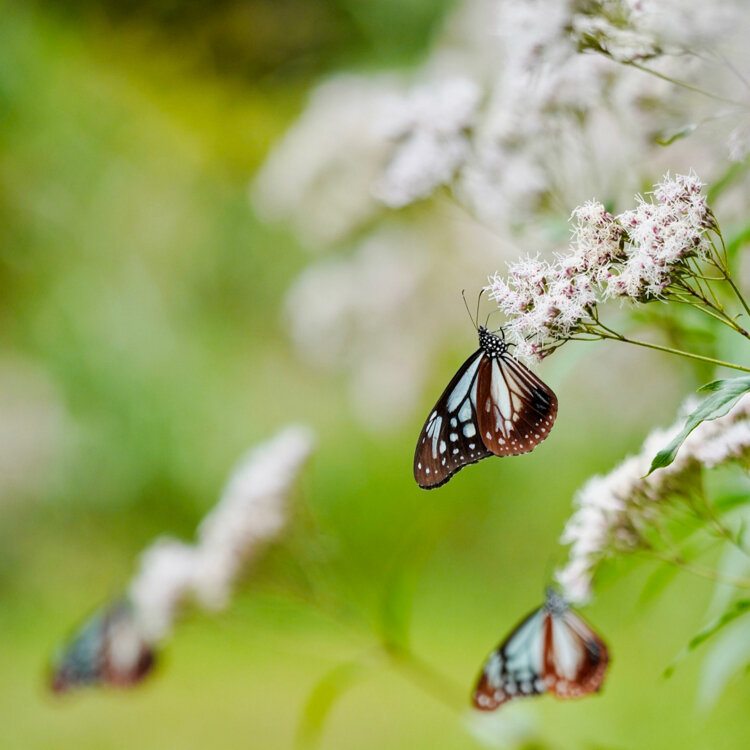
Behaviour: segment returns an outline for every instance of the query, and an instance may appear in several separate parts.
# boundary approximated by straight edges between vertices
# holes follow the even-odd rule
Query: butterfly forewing
[[[544,626],[546,615],[544,609],[540,608],[529,615],[517,626],[508,637],[487,659],[474,692],[473,700],[476,707],[482,710],[493,710],[509,700],[523,695],[528,696],[543,694],[548,688],[543,677],[544,660]]]
[[[557,414],[557,399],[554,393],[526,367],[507,354],[498,357],[486,357],[479,365],[477,399],[478,423],[482,440],[486,448],[496,455],[501,456],[517,455],[531,451],[548,435]]]
[[[493,454],[485,446],[480,438],[477,417],[477,395],[479,374],[483,361],[488,359],[481,349],[476,352],[461,366],[429,415],[418,439],[414,460],[414,476],[421,488],[430,489],[440,486],[465,465],[476,462]]]
[[[473,695],[474,706],[482,710],[493,710],[513,698],[539,695],[548,691],[563,699],[581,697],[599,690],[603,682],[609,659],[607,648],[603,641],[580,616],[568,609],[558,613],[544,606],[526,617],[490,656],[484,666]]]

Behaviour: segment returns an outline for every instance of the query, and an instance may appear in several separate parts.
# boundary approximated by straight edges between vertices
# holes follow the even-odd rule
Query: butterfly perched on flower
[[[119,600],[92,615],[63,647],[53,666],[51,678],[51,690],[60,693],[85,686],[100,685],[127,687],[137,684],[151,672],[155,663],[155,652],[144,639],[137,624],[132,606],[125,600]]]
[[[550,388],[512,356],[501,329],[500,336],[479,325],[478,332],[480,348],[465,361],[449,384],[426,420],[417,443],[413,467],[415,479],[422,489],[431,489],[441,486],[463,467],[492,455],[509,456],[530,452],[548,435],[556,418],[558,406],[557,398]]]
[[[563,598],[552,589],[547,589],[546,602],[519,623],[510,634],[489,657],[484,666],[473,695],[474,706],[479,709],[489,711],[514,698],[534,696],[549,692],[562,699],[578,698],[599,691],[603,683],[609,660],[608,650],[604,642],[580,616],[571,610]]]

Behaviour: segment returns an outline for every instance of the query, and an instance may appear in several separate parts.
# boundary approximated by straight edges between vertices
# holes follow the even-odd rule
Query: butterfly
[[[103,685],[127,687],[137,684],[150,673],[155,663],[155,653],[143,638],[136,622],[132,606],[126,600],[119,600],[92,615],[64,646],[52,669],[51,688],[54,692],[61,693],[76,688],[93,685]]]
[[[422,489],[431,489],[444,485],[460,468],[492,455],[509,456],[530,452],[548,435],[556,418],[558,406],[557,398],[550,388],[511,355],[501,329],[501,337],[490,331],[484,326],[478,326],[479,349],[465,361],[449,384],[426,420],[417,443],[413,467],[415,480]]]
[[[571,610],[563,598],[553,590],[548,588],[545,603],[519,623],[510,634],[489,657],[484,666],[473,695],[474,706],[480,710],[491,711],[513,698],[534,696],[549,692],[563,699],[577,698],[599,691],[603,683],[609,660],[608,650],[604,642],[582,618]]]

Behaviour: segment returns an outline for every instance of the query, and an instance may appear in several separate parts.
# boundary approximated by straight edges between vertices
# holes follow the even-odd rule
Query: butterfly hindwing
[[[477,394],[479,373],[486,356],[481,348],[465,361],[449,384],[428,417],[418,439],[414,460],[414,477],[421,488],[430,489],[441,486],[465,465],[476,462],[493,454],[485,446],[480,438],[477,417]]]
[[[605,643],[581,617],[568,609],[563,615],[551,618],[552,637],[545,649],[545,671],[549,688],[558,698],[575,698],[597,691],[601,688],[609,661],[609,654]]]
[[[478,423],[482,441],[487,449],[499,456],[517,455],[531,451],[548,435],[556,417],[558,405],[556,396],[546,385],[527,368],[509,354],[496,357],[488,357],[479,364],[477,398]]]

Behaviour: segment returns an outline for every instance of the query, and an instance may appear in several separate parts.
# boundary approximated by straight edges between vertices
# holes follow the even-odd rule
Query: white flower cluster
[[[398,208],[428,196],[439,186],[450,183],[457,171],[466,161],[470,153],[469,129],[475,126],[478,107],[482,93],[478,84],[469,78],[453,76],[439,82],[433,82],[392,98],[387,104],[376,125],[388,140],[397,145],[383,173],[373,186],[373,194],[389,207]]]
[[[670,498],[689,493],[695,479],[695,472],[737,460],[745,466],[750,462],[750,395],[744,395],[725,417],[701,423],[686,439],[673,463],[646,476],[654,456],[683,428],[684,418],[678,419],[668,430],[657,430],[650,434],[637,455],[629,457],[606,475],[593,477],[579,490],[574,499],[575,511],[565,526],[560,542],[570,546],[568,563],[554,575],[569,602],[584,603],[591,597],[593,575],[598,564],[615,552],[635,549],[641,542],[641,532],[660,511],[660,504]],[[682,413],[689,413],[695,406],[695,400],[691,399],[683,405]]]
[[[734,16],[731,8],[720,4],[682,0],[573,0],[574,11],[571,35],[577,39],[582,50],[591,49],[604,53],[621,62],[628,62],[652,58],[661,54],[680,54],[710,45],[712,41],[730,32]]]
[[[307,108],[274,149],[256,177],[251,189],[251,197],[254,207],[260,214],[273,221],[289,220],[304,244],[313,247],[339,241],[355,227],[371,218],[379,206],[370,192],[386,161],[389,147],[385,133],[375,126],[385,110],[390,110],[394,92],[399,90],[399,83],[387,76],[372,77],[343,75],[324,82],[312,93]]]
[[[287,498],[298,473],[312,450],[313,439],[308,429],[300,427],[289,427],[270,441],[252,450],[241,462],[230,478],[219,502],[199,526],[197,544],[191,545],[169,538],[160,539],[142,554],[139,572],[129,586],[128,597],[145,641],[154,644],[169,635],[181,604],[192,597],[205,608],[219,609],[227,604],[234,584],[247,562],[283,530],[287,517]]]
[[[53,666],[50,683],[52,691],[63,692],[86,686],[99,685],[126,687],[136,685],[150,673],[155,663],[157,647],[170,633],[182,605],[191,599],[206,608],[219,609],[228,603],[232,587],[248,561],[283,530],[287,519],[287,498],[301,468],[312,450],[313,438],[307,427],[289,427],[271,440],[248,453],[231,476],[219,502],[200,524],[197,542],[192,545],[167,537],[159,540],[142,554],[139,571],[130,584],[126,597],[111,602],[91,616],[62,648]]]
[[[595,311],[597,304],[613,297],[626,297],[639,302],[663,297],[679,273],[693,273],[683,264],[688,258],[704,257],[709,246],[705,233],[714,225],[712,215],[702,191],[702,184],[693,173],[686,175],[665,176],[663,181],[655,186],[651,202],[637,195],[637,208],[612,216],[600,202],[590,201],[572,211],[574,224],[569,252],[551,263],[532,257],[510,264],[507,278],[497,274],[490,278],[489,292],[508,319],[506,333],[516,345],[518,357],[543,356],[575,334],[587,332],[586,324],[595,325]]]
[[[718,5],[690,0],[463,0],[422,66],[409,75],[338,75],[315,88],[305,111],[273,150],[253,183],[252,198],[257,210],[270,219],[287,222],[305,245],[334,252],[338,261],[316,260],[289,293],[290,310],[300,289],[312,290],[310,278],[332,282],[318,285],[328,296],[315,304],[325,308],[350,308],[352,292],[334,279],[347,277],[359,284],[354,294],[365,299],[370,292],[357,247],[384,240],[395,210],[419,201],[420,211],[409,213],[410,231],[424,235],[409,244],[392,231],[393,251],[416,255],[426,268],[425,280],[387,312],[377,306],[368,319],[356,312],[325,325],[331,341],[354,340],[349,354],[336,360],[348,375],[356,407],[363,403],[361,384],[369,377],[368,394],[374,404],[393,403],[392,367],[378,380],[372,362],[392,362],[401,348],[386,342],[409,327],[394,322],[415,318],[414,309],[431,310],[414,333],[430,342],[408,355],[409,378],[402,378],[418,391],[440,345],[455,340],[458,316],[433,322],[434,311],[445,309],[445,285],[436,280],[438,269],[461,268],[467,278],[450,291],[475,284],[471,261],[485,254],[488,227],[494,234],[495,266],[520,242],[545,250],[557,239],[557,215],[594,193],[616,205],[627,198],[627,191],[672,164],[689,164],[706,173],[720,165],[734,120],[715,117],[715,101],[618,62],[644,60],[660,73],[732,95],[740,85],[730,67],[706,62],[719,51],[743,71],[746,46],[730,49],[733,38],[741,39],[750,18],[735,0]],[[435,241],[433,226],[444,226],[457,209],[446,193],[466,210],[459,218],[467,229],[458,242]],[[647,263],[639,274],[634,264],[618,285],[630,291],[645,280],[654,291],[659,285],[658,274]],[[292,315],[292,336],[305,356],[316,351],[307,341],[322,341],[324,336],[305,336],[304,315]],[[738,160],[746,153],[749,139],[744,128],[735,128],[731,151]],[[696,131],[665,149],[656,142],[688,124]],[[370,409],[391,423],[408,416],[408,409]],[[581,296],[564,297],[562,321],[574,316]],[[362,409],[358,412],[368,426],[377,421]],[[385,360],[375,359],[371,352],[390,350]],[[685,49],[692,55],[651,54]],[[413,262],[405,259],[405,275],[410,278]],[[366,350],[355,342],[367,340],[372,346]],[[706,119],[713,128],[697,127]],[[731,191],[743,190],[739,180]]]
[[[516,345],[515,356],[524,359],[546,356],[552,342],[565,340],[577,331],[581,321],[590,316],[590,310],[597,300],[589,277],[584,273],[571,273],[569,268],[562,259],[553,264],[537,258],[528,258],[509,265],[509,275],[507,280],[497,275],[491,279],[491,294],[508,318],[508,323],[504,328],[506,336]]]
[[[672,180],[667,173],[663,182],[655,186],[654,195],[656,202],[646,200],[639,196],[637,208],[618,215],[617,220],[627,233],[629,245],[625,262],[612,268],[613,275],[607,286],[607,296],[628,297],[637,300],[661,297],[671,282],[674,271],[681,262],[690,257],[702,257],[707,250],[706,231],[714,225],[702,189],[703,185],[693,173],[689,175],[676,175]]]

